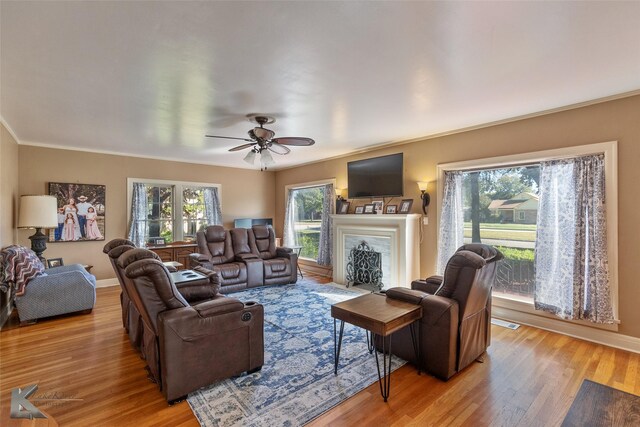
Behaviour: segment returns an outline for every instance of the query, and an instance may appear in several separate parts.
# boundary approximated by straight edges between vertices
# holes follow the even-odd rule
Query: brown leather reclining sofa
[[[145,360],[152,378],[160,387],[167,401],[171,402],[184,397],[189,393],[216,381],[246,372],[253,372],[260,369],[264,363],[263,306],[253,302],[242,303],[237,299],[219,295],[219,274],[201,269],[206,277],[198,286],[191,286],[181,290],[176,287],[168,270],[153,252],[145,249],[136,249],[124,241],[108,243],[108,252],[122,286],[123,317],[130,339]]]
[[[226,293],[258,286],[297,283],[297,256],[290,248],[276,248],[274,231],[271,227],[263,226],[254,226],[250,229],[240,228],[226,230],[221,226],[215,225],[197,233],[198,253],[190,255],[191,266],[201,266],[219,273],[221,277],[221,292]]]

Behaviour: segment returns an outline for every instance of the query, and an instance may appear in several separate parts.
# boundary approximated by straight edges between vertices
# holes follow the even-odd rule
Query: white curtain
[[[458,248],[464,244],[464,216],[462,190],[462,179],[463,173],[460,171],[447,171],[444,173],[443,196],[439,229],[438,246],[437,274],[443,274],[448,261]]]
[[[322,218],[319,242],[317,264],[325,266],[330,266],[332,263],[332,220],[331,222],[332,207],[335,206],[334,199],[335,193],[333,184],[327,184],[323,186]]]
[[[608,264],[606,226],[605,181],[604,154],[569,159],[541,162],[540,191],[537,226],[535,269],[536,273],[534,302],[535,308],[549,312],[566,319],[584,319],[596,323],[613,323]]]
[[[148,226],[147,222],[148,216],[148,205],[146,185],[142,183],[134,183],[133,187],[131,209],[130,221],[128,237],[138,247],[144,247],[146,243],[146,237],[148,233]]]
[[[295,220],[294,216],[295,212],[294,203],[295,203],[293,189],[289,189],[287,193],[287,197],[285,211],[285,218],[283,234],[283,246],[288,247],[296,246],[295,241]]]
[[[222,225],[222,216],[220,203],[218,189],[217,187],[207,187],[203,189],[203,195],[205,212],[205,216],[207,220],[207,225]]]

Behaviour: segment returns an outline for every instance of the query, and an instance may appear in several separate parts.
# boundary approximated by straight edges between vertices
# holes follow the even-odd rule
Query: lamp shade
[[[273,158],[268,150],[262,150],[261,153],[261,163],[263,167],[270,167],[274,165],[275,165],[275,160],[274,162]]]
[[[57,215],[57,200],[55,196],[37,195],[25,195],[20,198],[19,216],[18,223],[18,228],[54,228],[58,226]]]
[[[254,164],[256,153],[256,152],[252,150],[247,153],[243,160],[248,163],[252,165]]]
[[[416,183],[418,186],[420,191],[426,192],[428,188],[428,182],[424,181],[420,181]]]

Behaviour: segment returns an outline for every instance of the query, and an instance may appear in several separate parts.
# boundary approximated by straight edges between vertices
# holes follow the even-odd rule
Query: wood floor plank
[[[412,365],[405,365],[392,374],[391,394],[388,403],[382,401],[377,382],[311,422],[311,426],[347,426],[356,425],[401,426],[455,425],[466,426],[524,426],[559,425],[564,418],[584,378],[615,387],[631,393],[640,394],[640,355],[525,326],[515,331],[492,325],[492,344],[483,363],[475,363],[445,383],[426,374],[419,375]],[[144,362],[132,348],[122,327],[118,287],[97,289],[97,304],[91,314],[63,316],[42,321],[26,327],[19,327],[14,316],[0,334],[0,425],[19,425],[8,418],[11,389],[36,383],[40,386],[37,394],[56,393],[83,400],[42,407],[62,426],[197,426],[198,422],[185,401],[168,407],[156,385],[147,380]],[[328,283],[331,279],[305,272],[305,278],[320,284]]]

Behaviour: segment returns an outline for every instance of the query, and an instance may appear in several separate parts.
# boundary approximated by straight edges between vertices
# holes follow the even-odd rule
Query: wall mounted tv
[[[399,196],[403,196],[403,153],[396,154],[373,158],[350,162],[347,163],[348,175],[348,198],[394,197]]]

